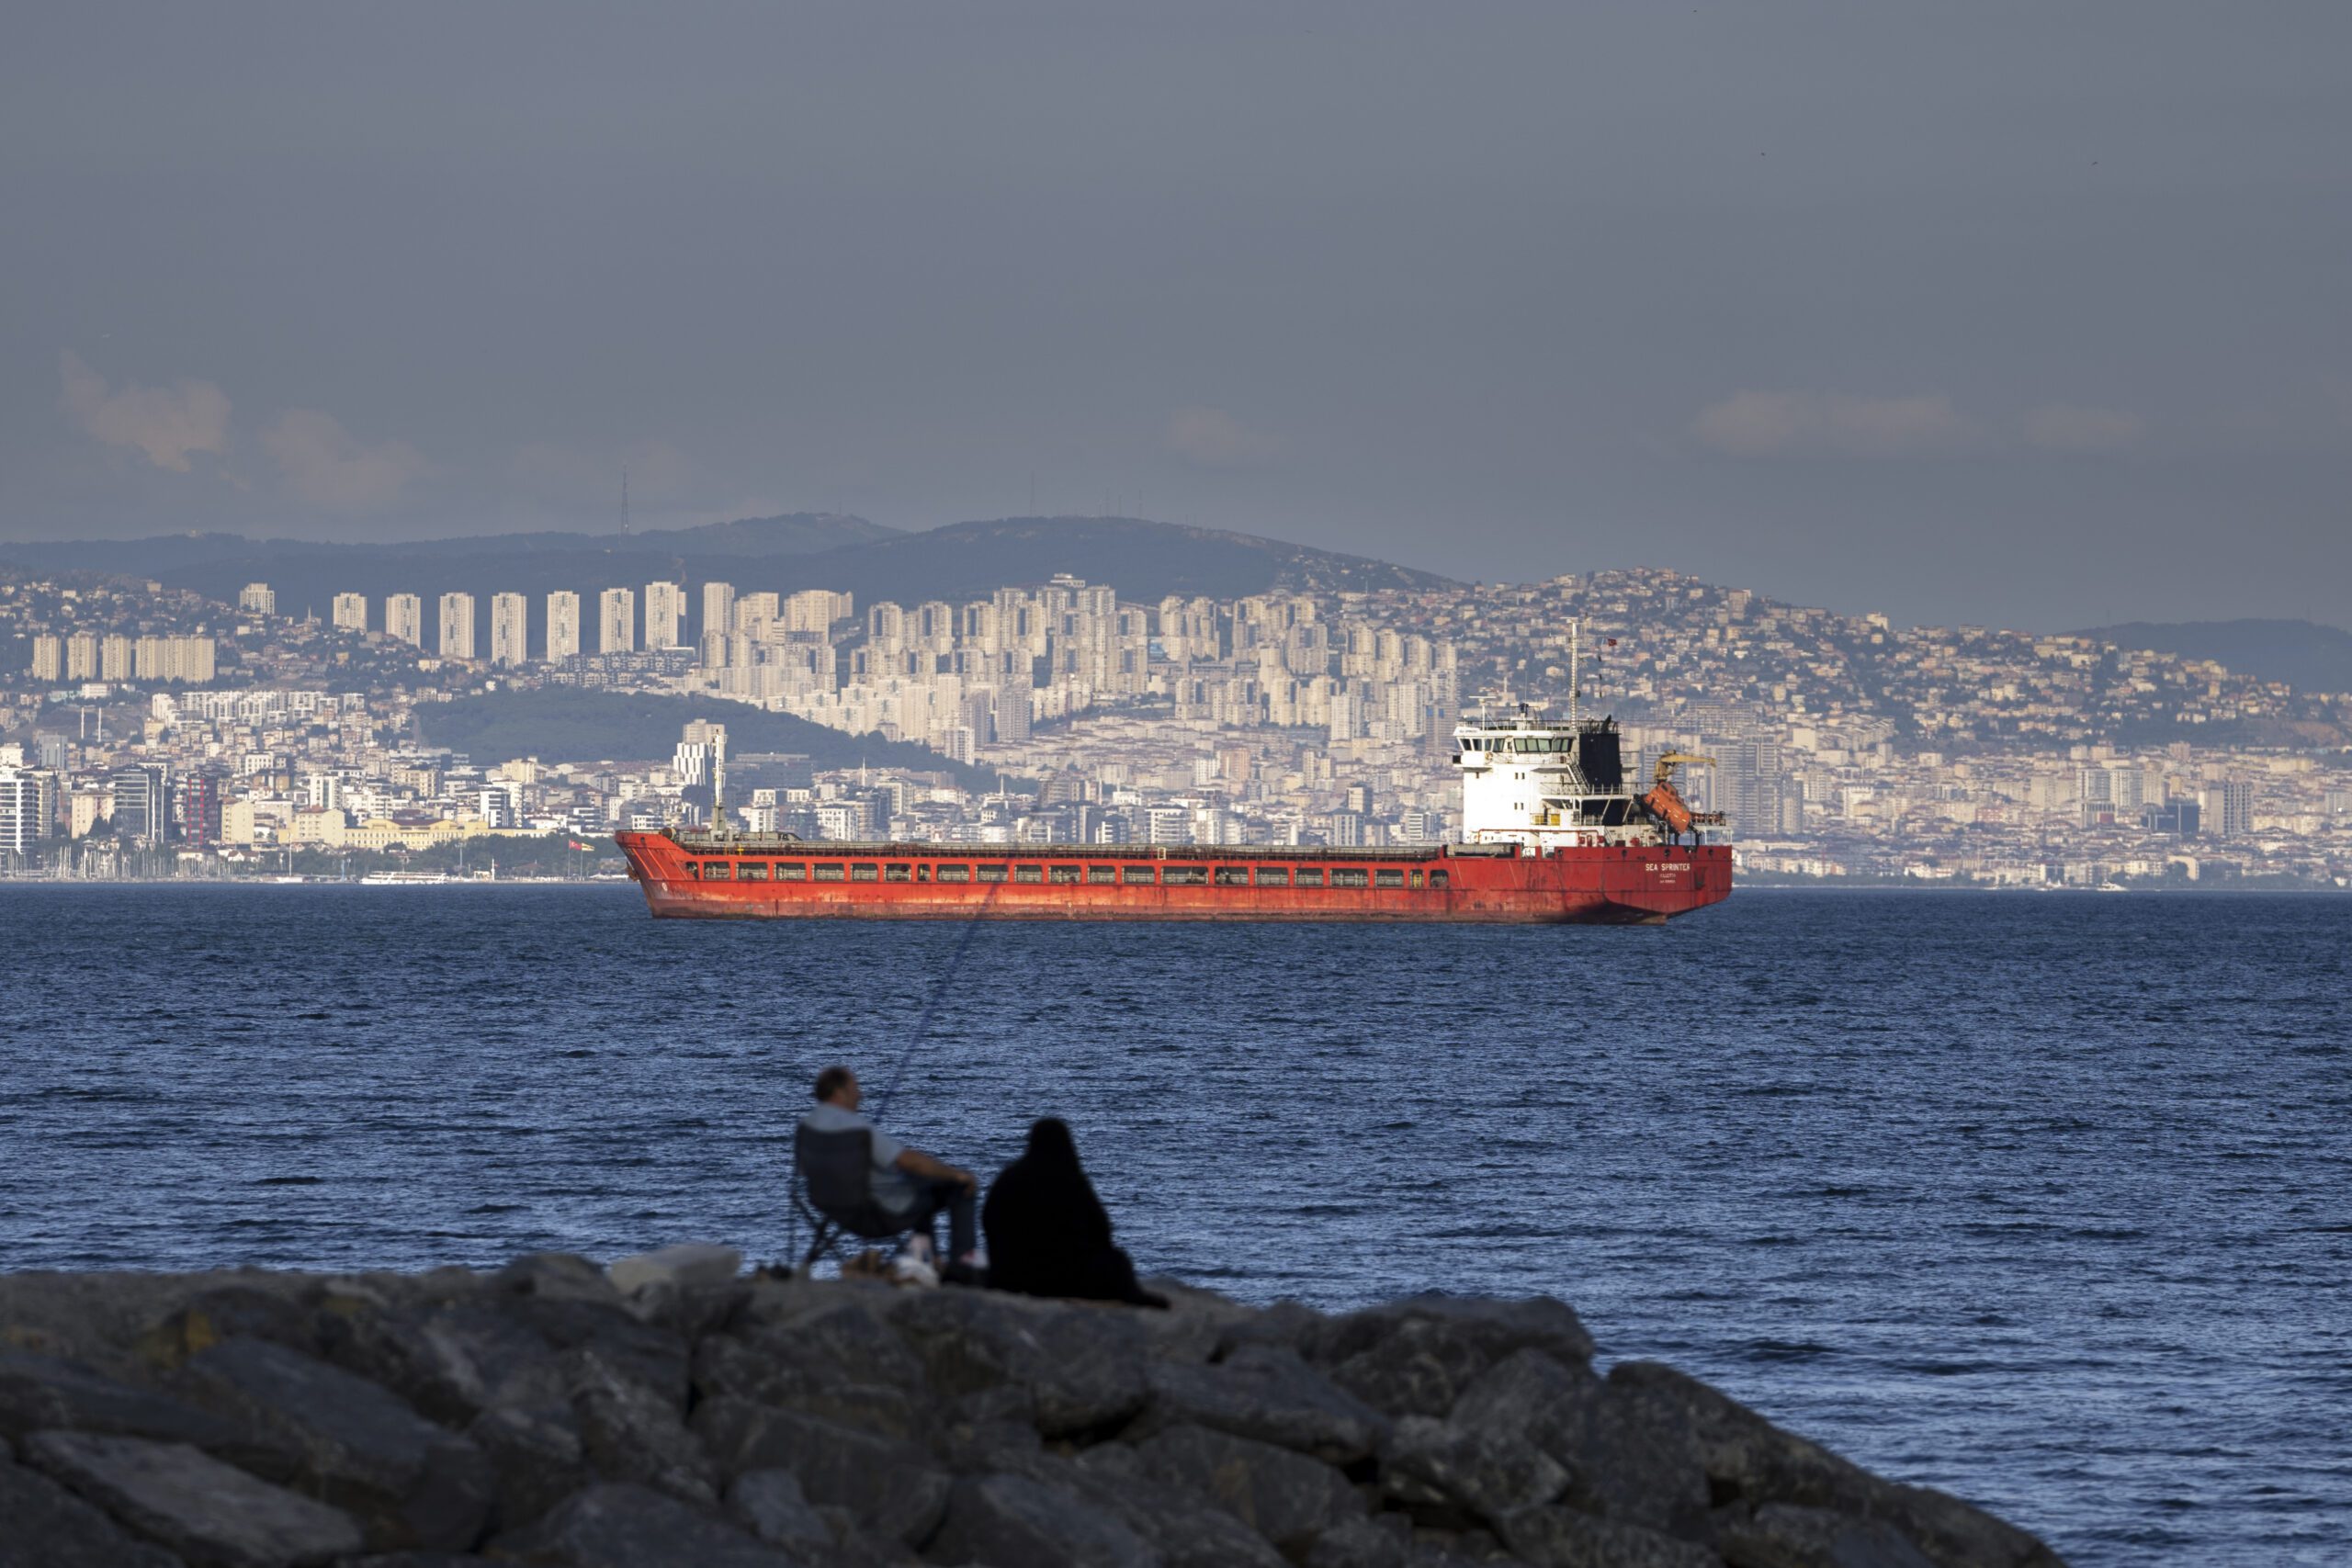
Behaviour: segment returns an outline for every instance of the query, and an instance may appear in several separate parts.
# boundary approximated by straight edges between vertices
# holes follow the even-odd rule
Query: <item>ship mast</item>
[[[1569,623],[1571,645],[1571,668],[1570,722],[1575,724],[1580,721],[1580,618],[1572,617]]]

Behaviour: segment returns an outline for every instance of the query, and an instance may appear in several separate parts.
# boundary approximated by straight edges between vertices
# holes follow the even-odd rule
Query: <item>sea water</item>
[[[1343,1306],[1424,1290],[1558,1295],[1580,1310],[1608,1359],[1663,1358],[1881,1472],[1959,1492],[2036,1530],[2077,1563],[2344,1562],[2352,1535],[2352,897],[1754,892],[1659,929],[653,922],[630,887],[13,886],[0,888],[0,1269],[424,1268],[556,1247],[605,1258],[679,1239],[726,1240],[765,1260],[786,1254],[789,1134],[820,1066],[855,1065],[894,1133],[985,1175],[1012,1156],[1032,1117],[1064,1115],[1138,1264],[1244,1296]]]

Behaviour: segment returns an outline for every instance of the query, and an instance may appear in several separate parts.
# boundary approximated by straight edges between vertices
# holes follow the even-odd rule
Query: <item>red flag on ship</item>
[[[577,840],[567,840],[570,850],[584,852],[588,851],[590,846]]]

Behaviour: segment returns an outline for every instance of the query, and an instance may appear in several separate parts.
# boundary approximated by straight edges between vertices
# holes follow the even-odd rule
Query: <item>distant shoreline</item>
[[[2324,886],[2293,886],[2038,887],[1888,882],[1790,882],[1737,883],[1732,895],[1859,893],[1892,895],[2049,897],[2110,897],[2120,894],[2143,897],[2352,897],[2352,889]],[[627,877],[580,879],[508,877],[478,881],[378,883],[326,878],[291,882],[264,877],[152,878],[94,879],[57,878],[0,874],[0,890],[26,888],[167,888],[306,889],[342,888],[368,890],[465,891],[520,887],[541,888],[615,889],[632,886]],[[1233,924],[1263,923],[1237,919]]]

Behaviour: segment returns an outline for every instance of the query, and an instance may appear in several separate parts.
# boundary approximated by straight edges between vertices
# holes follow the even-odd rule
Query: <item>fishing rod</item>
[[[948,964],[934,983],[888,1080],[874,1105],[871,1120],[878,1122],[890,1100],[894,1097],[913,1054],[926,1037],[940,1001],[960,970],[981,923],[1001,886],[991,884],[977,909],[966,922],[964,931]],[[796,1199],[788,1221],[786,1260],[799,1257],[800,1204]],[[794,1181],[802,1179],[796,1172]],[[820,1221],[820,1235],[824,1223]]]
[[[897,1090],[916,1049],[926,1037],[942,998],[960,970],[981,923],[1001,884],[991,884],[984,895],[980,906],[966,922],[965,930],[949,963],[934,983],[887,1085],[876,1100],[870,1118],[878,1123]]]

